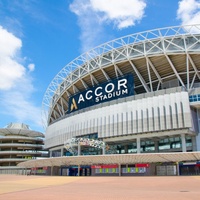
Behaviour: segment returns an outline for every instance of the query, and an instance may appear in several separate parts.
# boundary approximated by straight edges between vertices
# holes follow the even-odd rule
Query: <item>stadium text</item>
[[[101,103],[123,97],[129,96],[134,94],[133,89],[133,77],[132,75],[128,75],[112,80],[112,81],[101,84],[96,87],[91,88],[78,94],[73,95],[69,100],[68,113],[91,106],[96,104]]]

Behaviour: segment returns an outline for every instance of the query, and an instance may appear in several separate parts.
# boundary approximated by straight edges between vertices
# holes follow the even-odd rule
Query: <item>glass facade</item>
[[[156,152],[162,152],[169,151],[171,152],[182,151],[181,137],[177,136],[178,137],[172,137],[161,139],[158,141],[149,140],[141,141],[140,150],[141,153]],[[116,154],[137,153],[137,146],[136,141],[135,141],[124,144],[122,143],[114,144],[108,144],[109,148],[113,150],[114,151],[110,152]],[[186,136],[186,147],[190,148],[189,149],[189,151],[192,150],[192,137],[190,136]],[[156,145],[158,145],[157,150],[156,149]]]
[[[197,95],[193,95],[189,96],[189,101],[191,102],[195,102],[200,101],[200,94],[195,94]]]

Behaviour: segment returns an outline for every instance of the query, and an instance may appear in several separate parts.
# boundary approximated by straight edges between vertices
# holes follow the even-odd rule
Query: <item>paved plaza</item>
[[[74,200],[88,200],[92,199],[97,200],[133,200],[131,199],[140,200],[156,200],[154,199],[163,200],[199,200],[200,196],[200,176],[191,176],[169,177],[84,177],[44,176],[31,176],[9,175],[0,175],[0,200],[61,200],[65,199]]]

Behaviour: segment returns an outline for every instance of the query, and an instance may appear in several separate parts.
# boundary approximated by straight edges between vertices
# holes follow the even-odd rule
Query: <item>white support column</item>
[[[149,87],[140,73],[137,69],[136,67],[130,59],[129,62],[131,65],[133,69],[137,75],[137,76],[142,84],[144,88],[146,91],[146,92],[150,92],[150,88]]]
[[[140,138],[138,136],[137,141],[137,153],[140,153],[141,144],[140,143]]]
[[[105,155],[105,146],[103,146],[102,150],[102,154]]]
[[[61,148],[61,158],[63,155],[63,148]]]
[[[50,150],[49,153],[49,157],[52,157],[52,150]]]
[[[121,164],[119,162],[118,166],[119,172],[119,176],[121,176]]]
[[[160,141],[156,140],[154,141],[155,151],[155,152],[159,152],[159,142]]]
[[[51,177],[53,174],[53,166],[51,166]]]
[[[151,77],[151,73],[148,60],[147,59],[146,57],[146,61],[147,69],[149,78],[150,88],[152,92],[153,90],[153,89]]]
[[[125,154],[128,154],[128,145],[126,145],[124,146]]]
[[[181,134],[181,140],[182,148],[182,152],[186,152],[186,145],[185,134],[183,134],[185,133]]]
[[[78,156],[82,155],[81,154],[81,146],[79,142],[78,144]]]
[[[177,174],[178,177],[180,175],[179,166],[179,162],[176,162]]]
[[[197,151],[197,147],[196,136],[193,136],[191,137],[192,141],[192,151]]]
[[[80,176],[80,165],[78,165],[78,176]]]
[[[165,54],[165,56],[167,59],[170,65],[176,76],[180,82],[183,87],[185,88],[185,86],[181,78],[174,65],[171,60],[167,54]]]
[[[186,64],[187,78],[187,90],[189,91],[190,86],[189,83],[190,83],[189,76],[189,61],[188,54],[186,54]]]

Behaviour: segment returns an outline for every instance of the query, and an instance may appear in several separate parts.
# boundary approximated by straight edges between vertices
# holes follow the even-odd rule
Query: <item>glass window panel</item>
[[[136,168],[134,167],[131,168],[131,173],[136,173]]]
[[[126,173],[127,172],[126,168],[122,168],[122,173]]]

